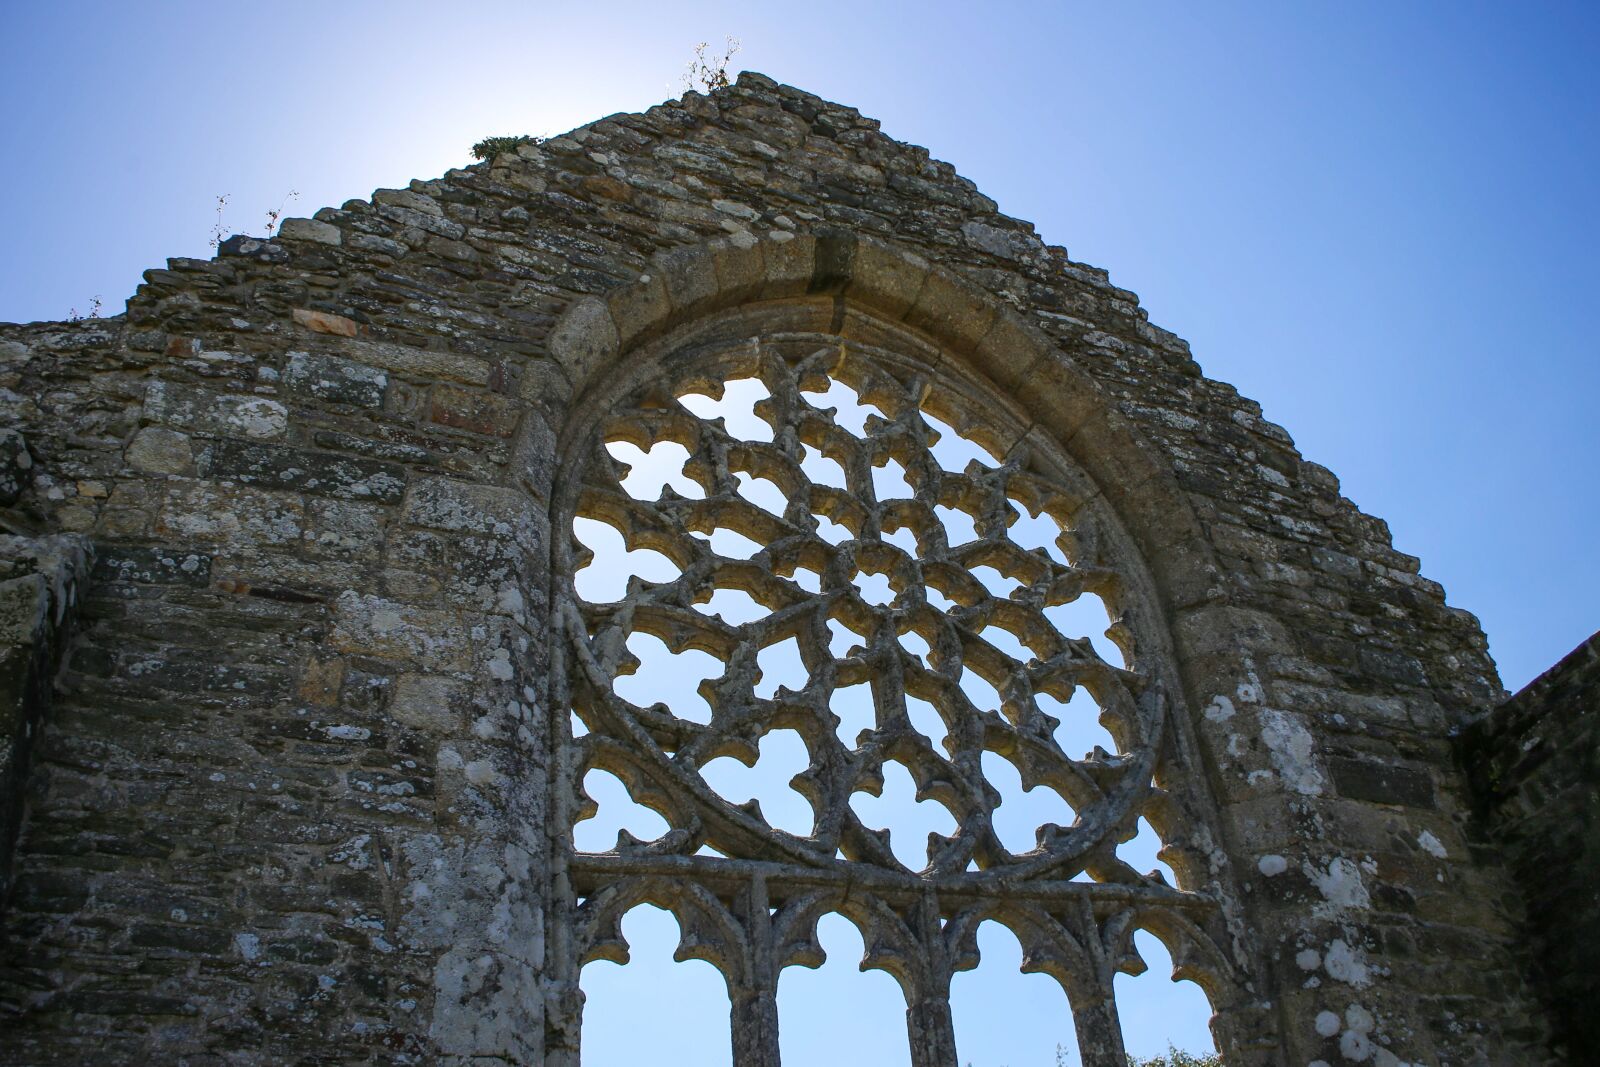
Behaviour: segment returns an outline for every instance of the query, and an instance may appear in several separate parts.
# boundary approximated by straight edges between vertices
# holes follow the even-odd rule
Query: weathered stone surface
[[[354,361],[324,354],[292,352],[283,375],[284,387],[306,393],[318,398],[363,407],[381,407],[389,378],[383,371]]]
[[[437,424],[495,437],[509,437],[514,432],[521,413],[521,406],[511,399],[491,392],[476,392],[440,385],[433,388],[430,398],[429,418]]]
[[[147,426],[140,430],[129,445],[126,454],[127,463],[135,470],[146,473],[179,475],[192,474],[194,467],[194,450],[189,435],[159,426]]]
[[[1434,791],[1431,779],[1427,773],[1413,768],[1380,764],[1372,761],[1337,757],[1329,762],[1335,788],[1344,797],[1376,803],[1425,808],[1435,807]]]
[[[276,445],[249,443],[223,439],[206,448],[199,459],[200,472],[208,477],[274,489],[294,490],[350,498],[393,502],[400,499],[405,487],[405,470],[399,466],[369,460]]]
[[[1592,990],[1536,970],[1519,923],[1527,913],[1544,945],[1581,945],[1596,913],[1585,879],[1593,701],[1525,695],[1485,726],[1481,765],[1495,768],[1484,848],[1447,737],[1503,699],[1481,630],[1252,403],[1213,380],[1101,270],[1069,260],[924,150],[890,140],[871,119],[756,74],[737,82],[284,224],[279,240],[233,239],[215,260],[171,259],[114,319],[0,327],[0,515],[9,530],[84,532],[98,543],[93,579],[53,585],[39,560],[0,573],[13,641],[5,666],[37,706],[26,817],[0,944],[0,1062],[578,1062],[583,954],[605,954],[598,911],[633,898],[704,904],[685,925],[726,957],[740,1064],[775,1062],[774,972],[732,963],[782,920],[802,953],[814,916],[792,912],[795,864],[830,907],[888,909],[877,931],[900,930],[915,1063],[951,1063],[947,953],[923,950],[988,907],[1017,925],[1033,959],[1068,982],[1087,1065],[1123,1067],[1109,969],[1138,925],[1181,940],[1186,973],[1205,974],[1229,1065],[1555,1062],[1531,974],[1571,1005]],[[821,722],[824,689],[874,679],[968,723],[944,672],[969,664],[1002,695],[949,750],[902,731],[879,753],[929,769],[980,738],[1046,788],[1082,789],[1077,827],[1039,827],[1038,863],[990,841],[965,770],[926,777],[964,820],[938,871],[898,869],[872,827],[850,838],[850,860],[765,828],[758,811],[686,801],[657,775],[627,781],[675,817],[667,837],[584,858],[569,849],[582,769],[645,744],[693,745],[699,735],[752,759],[772,701],[740,704],[745,731],[684,733],[674,709],[627,711],[640,731],[600,751],[568,736],[570,712],[625,672],[625,633],[651,631],[679,651],[717,649],[732,662],[716,700],[732,709],[757,671],[750,640],[701,611],[714,586],[746,591],[786,627],[819,607],[783,566],[811,562],[871,657],[812,649],[818,676],[778,702],[792,723]],[[601,515],[636,548],[672,551],[694,588],[639,582],[612,605],[574,596],[573,511]],[[1029,685],[1075,691],[1064,670],[1124,702],[1126,753],[1062,762]],[[599,428],[640,448],[698,441],[689,473],[717,492],[655,504],[618,491]],[[711,394],[733,372],[771,378],[773,441],[729,440],[676,402],[684,387]],[[1111,634],[1135,650],[1125,675],[1052,638],[1035,616],[1091,589],[1115,606]],[[859,434],[803,404],[780,371],[810,361],[806,387],[833,376],[876,407]],[[1180,885],[1161,884],[1115,859],[1116,822],[1143,815],[1161,832]],[[934,473],[919,410],[943,420],[1000,466]],[[727,560],[691,534],[744,529],[767,556]],[[802,445],[847,459],[849,490],[812,483]],[[1059,510],[1067,561],[1014,540]],[[782,483],[777,515],[741,497],[737,473]],[[820,776],[871,773],[818,734]],[[77,633],[61,671],[35,657],[65,632],[70,587]],[[850,583],[871,565],[901,601],[869,605]],[[968,511],[972,548],[948,544],[936,507]],[[999,629],[1050,653],[1031,666],[988,641]],[[877,499],[890,459],[905,471],[910,497]],[[994,595],[972,573],[981,563],[1022,584]],[[1549,951],[1558,971],[1592,974],[1587,958]],[[734,859],[695,855],[712,838]]]
[[[298,497],[264,492],[258,489],[200,481],[178,481],[165,494],[154,529],[167,543],[220,542],[241,548],[298,544],[304,530],[304,505]]]
[[[263,440],[282,439],[287,429],[287,410],[282,403],[266,397],[216,393],[206,389],[158,381],[151,383],[145,396],[144,415],[147,420],[179,430],[214,433]]]
[[[466,643],[451,613],[419,610],[397,601],[347,590],[334,604],[334,627],[330,639],[331,647],[341,652],[362,654],[428,669],[463,667],[467,653]]]
[[[10,897],[16,872],[15,848],[24,810],[24,790],[34,759],[38,736],[53,707],[53,673],[74,629],[82,586],[90,568],[91,548],[81,539],[69,536],[34,538],[0,536],[0,909]]]
[[[1477,812],[1490,837],[1504,853],[1522,889],[1534,951],[1531,956],[1542,992],[1553,1009],[1558,1037],[1573,1063],[1581,1063],[1600,1042],[1600,1019],[1592,1009],[1600,989],[1600,636],[1599,632],[1492,713],[1468,726],[1456,744],[1468,773]],[[1418,845],[1433,855],[1443,850],[1436,840],[1423,840]]]
[[[360,332],[358,324],[350,318],[311,309],[295,308],[293,312],[293,320],[298,324],[315,333],[328,334],[343,337],[356,337]]]
[[[177,584],[200,587],[208,586],[210,578],[210,557],[202,553],[170,550],[157,547],[116,547],[102,547],[94,562],[94,579],[98,582],[153,584]]]
[[[549,339],[550,355],[571,375],[585,380],[596,367],[603,365],[615,355],[619,344],[616,327],[605,302],[597,299],[580,299]]]
[[[457,709],[465,702],[465,686],[459,681],[445,677],[419,674],[401,674],[396,680],[391,712],[396,720],[408,726],[441,736],[451,736],[459,727],[460,714]]]
[[[14,429],[0,429],[0,506],[9,506],[15,503],[30,480],[30,473],[33,464],[23,435]]]
[[[342,232],[337,226],[314,219],[285,218],[279,226],[279,237],[286,240],[301,240],[336,246],[342,244]]]
[[[470,355],[384,343],[350,342],[342,350],[359,362],[388,370],[397,375],[420,381],[446,380],[481,386],[486,385],[491,377],[491,367],[488,361]]]
[[[539,544],[538,522],[531,499],[517,490],[480,485],[440,478],[418,479],[408,496],[403,513],[404,521],[414,525],[457,533],[469,533],[509,539],[531,550]]]

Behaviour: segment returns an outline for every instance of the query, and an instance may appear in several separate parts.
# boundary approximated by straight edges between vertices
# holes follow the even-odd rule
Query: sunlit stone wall
[[[742,801],[710,771],[719,756],[761,760],[764,736],[789,728],[842,767],[879,742],[926,792],[939,765],[964,758],[926,848],[872,812],[872,770],[813,776],[795,822],[761,838],[789,863],[874,862],[889,873],[878,902],[927,951],[955,913],[912,904],[907,879],[939,871],[950,899],[998,908],[1004,867],[1056,864],[1064,884],[1029,934],[1060,949],[1038,964],[1070,990],[1084,1057],[1116,1054],[1116,1005],[1084,995],[1141,966],[1130,937],[1148,928],[1213,999],[1217,1043],[1230,1064],[1545,1062],[1545,1028],[1517,955],[1518,901],[1491,851],[1475,848],[1447,734],[1502,697],[1476,620],[1457,609],[1255,404],[1202,375],[1185,342],[1149,323],[1135,296],[1040,239],[923,149],[893,141],[855,111],[747,73],[733,88],[602,121],[468,168],[286,222],[275,240],[229,239],[215,260],[169,260],[113,319],[0,327],[0,412],[24,444],[5,453],[6,527],[24,536],[77,533],[93,544],[94,579],[77,599],[77,636],[32,752],[5,926],[0,1062],[575,1062],[583,1023],[577,967],[602,944],[580,910],[606,892],[605,864],[709,864],[754,845],[752,814],[704,816]],[[768,552],[788,524],[810,522],[817,536],[733,579],[684,590],[697,633],[770,624],[729,619],[737,590],[770,615],[788,594],[810,618],[789,710],[706,754],[701,810],[657,797],[661,838],[585,839],[585,792],[593,738],[638,720],[597,715],[574,681],[616,595],[582,552],[658,551],[683,572],[695,550],[677,533],[652,545],[572,487],[602,466],[592,427],[672,405],[738,433],[719,380],[682,378],[688,344],[732,341],[748,315],[758,337],[902,356],[876,394],[858,363],[829,356],[793,392],[846,391],[761,421],[794,437],[735,472],[696,469],[693,442],[660,484],[686,499],[775,486],[727,528]],[[959,952],[903,978],[915,1062],[946,1063],[948,1018],[936,986],[964,962]],[[753,970],[731,991],[737,1061],[768,1063],[779,1023]],[[590,685],[646,709],[653,694],[627,690],[637,640],[678,641],[661,611],[649,627],[622,622]],[[814,677],[871,686],[890,654],[916,661],[852,734]],[[1080,479],[1021,492],[1008,512],[978,499],[984,478],[1036,476],[1014,447],[1030,434],[1045,466]],[[1087,507],[1108,532],[1104,582],[1074,586],[1074,516]],[[761,901],[709,872],[702,918],[753,916]],[[1144,758],[1138,794],[1084,829],[1124,756]],[[1004,797],[1058,791],[1064,813],[1006,829]],[[815,429],[860,402],[910,437],[878,454],[885,428]],[[1122,837],[1162,835],[1170,879],[1122,862]],[[1138,593],[1104,596],[1105,624],[1049,624],[1048,612],[1113,587]],[[1065,747],[1045,717],[1113,735],[1098,757]],[[977,448],[948,480],[920,426]],[[619,482],[652,476],[637,454],[601,449]],[[725,371],[786,400],[774,363]],[[991,409],[924,403],[959,379]],[[802,595],[806,568],[844,610],[819,614]],[[754,700],[780,694],[761,663],[740,668]],[[606,443],[661,448],[644,418]],[[687,694],[656,717],[656,742],[690,713]],[[897,526],[885,506],[891,474],[911,491]],[[693,515],[727,576],[742,562]],[[906,595],[917,599],[920,625],[883,625]],[[1021,678],[1029,675],[1053,701],[1022,712]],[[984,558],[951,558],[968,521]],[[1094,711],[1062,709],[1093,673]],[[652,397],[641,369],[688,387]],[[755,645],[724,633],[722,666]],[[819,514],[857,546],[836,553]],[[960,685],[966,663],[995,695]],[[1018,755],[1047,737],[1057,756]]]

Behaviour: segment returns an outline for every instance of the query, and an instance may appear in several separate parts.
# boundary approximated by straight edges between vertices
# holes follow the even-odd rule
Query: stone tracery
[[[619,920],[641,901],[672,909],[684,929],[680,957],[708,959],[730,983],[736,1064],[777,1063],[776,978],[783,966],[820,964],[815,921],[837,910],[861,927],[869,965],[891,972],[906,993],[914,1063],[954,1063],[948,1001],[950,974],[976,964],[976,926],[991,917],[1010,927],[1024,943],[1027,969],[1053,974],[1070,993],[1086,1063],[1120,1063],[1121,1044],[1110,987],[1114,972],[1143,970],[1130,938],[1137,927],[1155,929],[1214,993],[1230,969],[1214,942],[1215,901],[1136,871],[1115,855],[1142,815],[1170,828],[1181,805],[1152,781],[1166,776],[1167,684],[1153,612],[1128,570],[1131,551],[1088,477],[967,376],[934,372],[924,342],[868,343],[823,332],[774,330],[673,356],[673,373],[634,389],[599,420],[570,482],[573,517],[617,531],[629,553],[651,552],[671,563],[627,580],[625,596],[600,603],[572,593],[560,610],[567,636],[575,734],[568,755],[573,819],[595,812],[580,783],[592,768],[616,774],[634,800],[661,814],[670,830],[649,842],[623,832],[609,852],[572,854],[574,963],[626,957]],[[790,783],[813,813],[809,830],[777,828],[756,802],[730,803],[700,772],[722,756],[754,766],[763,737],[797,732],[810,762]],[[954,832],[929,834],[921,863],[907,862],[908,846],[862,818],[851,798],[879,793],[896,765],[953,818]],[[707,654],[725,668],[697,688],[711,715],[640,699],[626,681],[641,666],[634,635],[650,635],[672,655]],[[1001,795],[983,767],[998,757],[1015,769],[1024,789],[1054,791],[1076,818],[1035,828],[1031,847],[1007,848],[993,826]],[[1091,694],[1117,750],[1067,753],[1039,696],[1064,706],[1081,686]],[[1062,631],[1059,608],[1104,602],[1122,666],[1100,655],[1089,633]],[[769,678],[768,656],[785,644],[798,651],[803,675],[780,687]],[[870,692],[871,713],[850,733],[835,697]],[[581,535],[571,545],[569,574],[622,562],[596,558]],[[742,412],[731,394],[761,398]],[[1180,870],[1194,858],[1169,849]]]

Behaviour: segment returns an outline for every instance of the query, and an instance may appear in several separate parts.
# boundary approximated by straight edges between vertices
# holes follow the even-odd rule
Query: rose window
[[[558,532],[558,615],[566,634],[571,733],[564,755],[577,961],[625,958],[620,915],[641,900],[673,909],[685,929],[682,953],[716,963],[759,1046],[771,969],[817,962],[812,930],[819,915],[840,910],[867,930],[868,964],[890,970],[907,991],[915,1063],[942,1062],[948,1052],[948,974],[973,964],[970,928],[990,917],[1007,924],[1041,961],[1055,951],[1064,985],[1089,984],[1110,917],[1200,941],[1210,902],[1130,865],[1116,851],[1147,819],[1171,841],[1184,806],[1165,790],[1169,688],[1159,627],[1126,538],[1090,482],[1062,451],[969,377],[895,350],[813,334],[782,334],[683,351],[604,413],[567,474],[571,527]],[[600,831],[602,807],[620,797],[654,813],[636,827]],[[1110,965],[1129,971],[1141,966],[1118,931]],[[1188,847],[1163,852],[1179,872],[1196,867]],[[1078,1012],[1080,1037],[1100,1024]]]

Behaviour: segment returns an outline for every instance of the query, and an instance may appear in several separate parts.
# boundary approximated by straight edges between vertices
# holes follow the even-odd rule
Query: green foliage
[[[544,139],[525,135],[487,137],[472,146],[471,151],[474,158],[481,160],[491,159],[500,153],[512,150],[522,145],[537,145]]]
[[[1142,1059],[1129,1054],[1128,1059],[1128,1067],[1224,1067],[1220,1055],[1213,1053],[1196,1055],[1175,1048],[1169,1044],[1169,1050],[1166,1055]]]
[[[1128,1067],[1224,1067],[1220,1054],[1210,1053],[1197,1055],[1177,1049],[1169,1044],[1169,1049],[1166,1055],[1147,1058],[1140,1058],[1129,1054],[1127,1060]],[[1072,1067],[1066,1046],[1058,1044],[1055,1051],[1055,1067]],[[964,1067],[974,1067],[970,1061]]]

